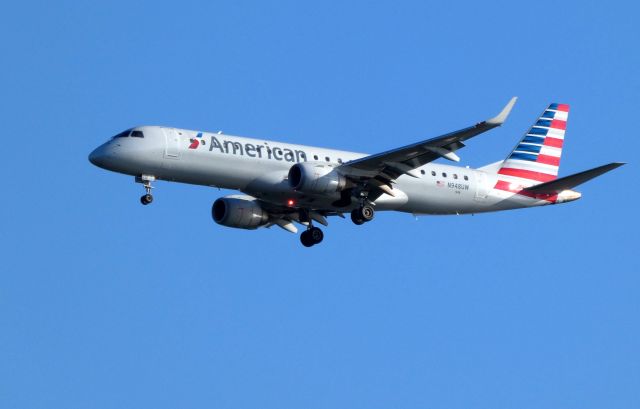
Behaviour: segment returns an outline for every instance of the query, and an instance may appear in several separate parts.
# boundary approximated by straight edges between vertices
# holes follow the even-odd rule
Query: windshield
[[[118,134],[113,137],[115,140],[115,138],[128,137],[131,132],[131,129],[128,129]]]
[[[131,137],[144,138],[144,135],[142,131],[138,130],[136,130],[128,129],[114,136],[113,139],[118,138],[127,137]]]

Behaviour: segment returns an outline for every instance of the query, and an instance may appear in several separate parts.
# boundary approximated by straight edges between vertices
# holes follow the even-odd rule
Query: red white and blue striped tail
[[[515,185],[526,187],[550,181],[557,178],[569,111],[569,104],[552,103],[542,114],[503,163],[498,173],[498,185],[502,184],[511,186]]]

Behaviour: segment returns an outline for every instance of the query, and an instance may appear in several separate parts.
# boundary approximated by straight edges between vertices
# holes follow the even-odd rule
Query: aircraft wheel
[[[364,222],[367,222],[372,221],[375,215],[375,211],[373,207],[369,205],[363,205],[359,210],[360,215]]]
[[[317,227],[312,227],[312,228],[308,230],[309,237],[310,237],[313,244],[319,244],[323,239],[324,235],[321,229]]]
[[[147,205],[153,202],[153,196],[150,194],[144,194],[140,199],[140,200],[143,205]]]
[[[304,230],[300,236],[300,240],[304,247],[310,247],[314,245],[314,243],[309,230]]]
[[[363,218],[361,217],[359,209],[353,209],[351,213],[351,219],[353,223],[357,225],[361,225],[365,222]]]

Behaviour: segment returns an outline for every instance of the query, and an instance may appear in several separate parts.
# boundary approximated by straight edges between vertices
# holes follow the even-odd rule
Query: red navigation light
[[[293,206],[295,202],[294,201],[293,199],[289,199],[287,202],[288,206]]]

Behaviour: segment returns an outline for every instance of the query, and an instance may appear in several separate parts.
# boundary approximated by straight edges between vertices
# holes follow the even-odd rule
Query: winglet
[[[517,100],[517,97],[513,97],[507,104],[503,109],[497,116],[486,121],[487,123],[497,125],[501,125],[504,123],[512,109],[514,105]]]

